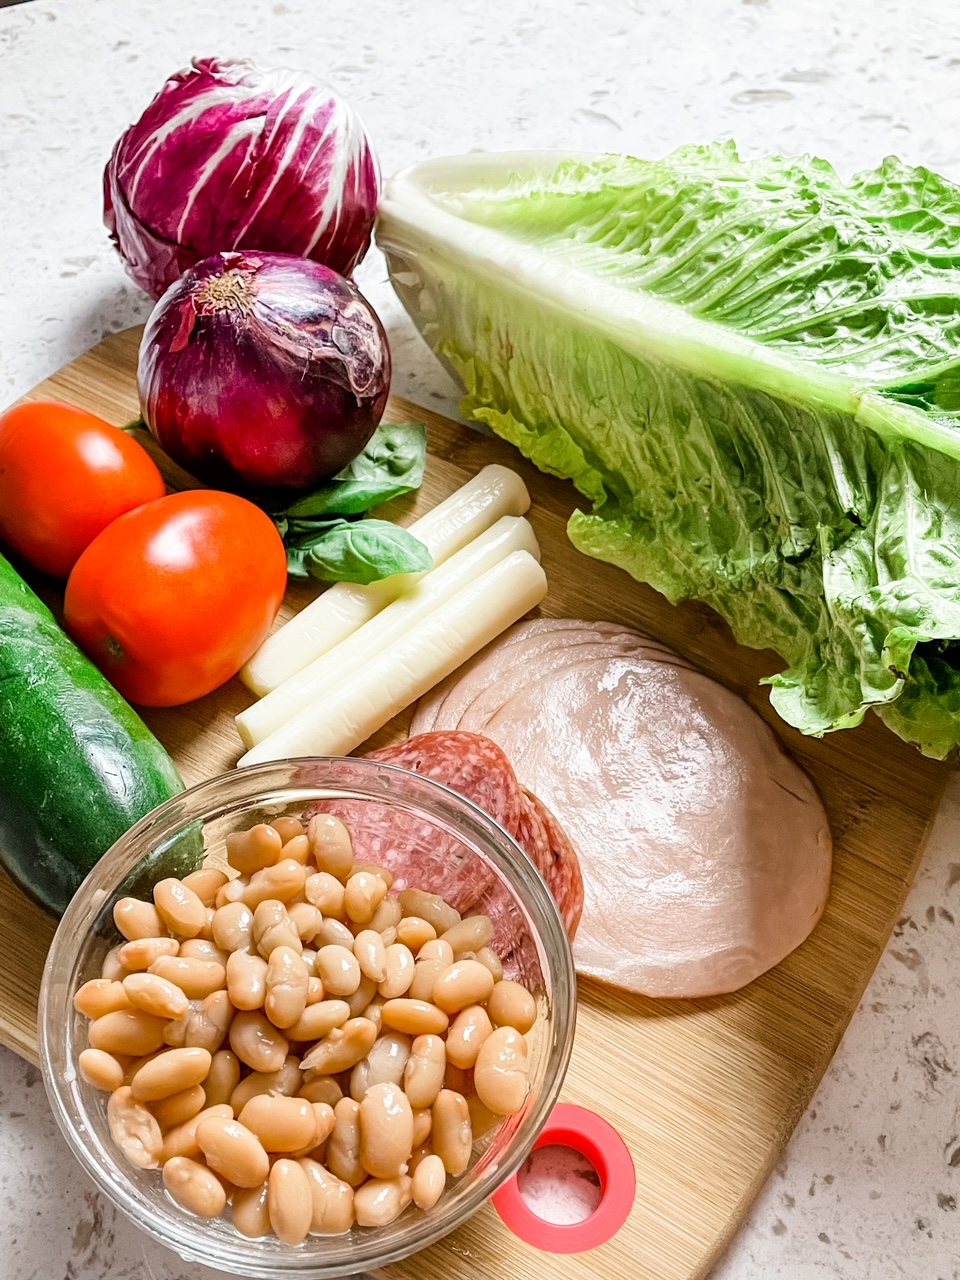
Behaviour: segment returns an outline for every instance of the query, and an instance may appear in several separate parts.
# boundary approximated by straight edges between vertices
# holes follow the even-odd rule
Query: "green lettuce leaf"
[[[378,232],[396,290],[429,343],[465,386],[463,410],[509,440],[543,470],[572,479],[593,507],[573,515],[568,531],[577,548],[625,568],[672,599],[703,599],[729,621],[740,643],[776,649],[789,665],[770,678],[772,702],[784,718],[809,735],[854,726],[872,707],[896,733],[940,758],[960,744],[960,188],[926,170],[892,160],[845,183],[825,161],[807,157],[741,161],[732,143],[683,148],[660,162],[623,157],[559,158],[554,154],[480,155],[430,162],[393,179],[382,203]]]

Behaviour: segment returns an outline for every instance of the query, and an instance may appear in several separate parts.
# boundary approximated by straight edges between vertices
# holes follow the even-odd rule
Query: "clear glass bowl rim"
[[[428,777],[376,761],[352,757],[304,757],[233,770],[201,782],[160,805],[138,822],[104,854],[79,888],[58,926],[45,963],[38,1012],[39,1053],[45,1089],[56,1120],[78,1161],[113,1204],[153,1238],[186,1259],[262,1280],[289,1275],[344,1276],[401,1259],[436,1242],[474,1214],[526,1159],[557,1100],[570,1059],[576,1019],[576,981],[569,945],[554,898],[522,849],[488,814],[458,793]],[[67,1042],[79,938],[87,939],[102,908],[132,869],[151,851],[192,823],[212,821],[256,805],[292,802],[300,791],[306,800],[347,797],[379,801],[427,814],[489,860],[505,878],[533,926],[551,1007],[546,1063],[542,1085],[503,1156],[470,1185],[446,1214],[421,1214],[401,1222],[392,1245],[385,1249],[379,1232],[358,1244],[352,1237],[308,1237],[304,1246],[282,1253],[257,1250],[258,1240],[212,1238],[204,1223],[147,1210],[122,1175],[98,1162],[84,1137],[64,1063],[55,1060]]]

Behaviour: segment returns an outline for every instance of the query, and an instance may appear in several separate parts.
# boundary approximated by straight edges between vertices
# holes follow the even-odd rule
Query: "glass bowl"
[[[570,950],[555,902],[527,856],[498,824],[470,801],[427,777],[371,760],[348,758],[308,758],[238,769],[200,784],[156,808],[113,845],[82,884],[59,925],[46,962],[39,1006],[39,1045],[44,1084],[58,1124],[78,1159],[104,1194],[139,1227],[183,1258],[249,1277],[340,1276],[387,1264],[428,1246],[469,1218],[519,1167],[530,1152],[558,1096],[570,1056],[575,1025],[576,989]],[[202,842],[204,862],[223,865],[225,835],[283,815],[303,816],[332,802],[353,814],[386,815],[402,827],[411,862],[410,884],[419,884],[415,865],[444,866],[445,880],[481,888],[473,913],[487,909],[498,925],[493,946],[504,953],[506,975],[521,979],[535,995],[540,1016],[527,1038],[530,1050],[530,1089],[524,1107],[475,1144],[468,1171],[449,1182],[437,1205],[425,1212],[412,1205],[388,1227],[354,1228],[343,1236],[308,1236],[301,1246],[289,1247],[272,1236],[251,1240],[234,1231],[228,1217],[204,1220],[182,1210],[165,1192],[158,1170],[141,1171],[126,1162],[111,1140],[106,1119],[107,1096],[80,1078],[75,1062],[87,1042],[87,1019],[73,1010],[72,995],[83,982],[99,975],[104,954],[121,939],[112,921],[113,902],[129,891],[148,898],[151,881],[170,871],[154,869],[158,861],[190,851],[195,865]]]

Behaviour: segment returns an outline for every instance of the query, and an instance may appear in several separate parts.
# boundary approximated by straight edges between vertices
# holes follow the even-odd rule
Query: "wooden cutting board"
[[[516,467],[534,498],[531,513],[550,585],[542,613],[621,621],[645,629],[745,698],[773,727],[816,782],[830,816],[837,847],[833,885],[825,915],[810,939],[777,968],[735,995],[690,1002],[654,1002],[581,980],[576,1045],[562,1098],[597,1110],[619,1129],[633,1154],[638,1192],[629,1221],[610,1243],[585,1254],[549,1257],[515,1240],[488,1205],[472,1221],[430,1250],[382,1272],[387,1280],[580,1280],[694,1280],[708,1273],[785,1146],[839,1042],[900,912],[945,780],[945,769],[905,746],[871,717],[863,727],[818,741],[805,738],[778,721],[758,680],[781,665],[775,656],[738,647],[720,618],[697,605],[675,607],[619,570],[582,557],[567,541],[563,527],[578,498],[571,485],[542,476],[507,445],[396,399],[387,412],[391,420],[426,419],[430,432],[430,465],[420,494],[394,503],[388,514],[405,522],[429,508],[490,461]],[[43,959],[55,925],[0,874],[0,1041],[36,1062],[36,1006]],[[231,717],[251,699],[237,681],[182,709],[147,711],[143,716],[174,756],[188,785],[233,766],[240,750]],[[60,398],[85,407],[120,425],[137,416],[134,370],[139,333],[132,331],[109,338],[33,391],[29,398]],[[284,610],[288,616],[316,592],[309,587],[292,589]],[[406,722],[399,716],[371,745],[402,737]]]

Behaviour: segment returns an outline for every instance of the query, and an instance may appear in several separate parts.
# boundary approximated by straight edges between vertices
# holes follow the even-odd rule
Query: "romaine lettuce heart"
[[[674,600],[703,599],[725,617],[742,643],[776,649],[790,665],[770,678],[772,702],[784,718],[809,735],[857,725],[871,706],[897,734],[940,758],[960,744],[960,188],[926,170],[891,160],[844,183],[826,162],[808,157],[742,161],[731,143],[683,148],[661,161],[535,153],[476,155],[429,162],[395,177],[381,206],[378,234],[396,290],[426,339],[466,388],[463,410],[513,443],[542,470],[572,479],[594,508],[572,516],[568,532],[578,549],[621,566]]]

